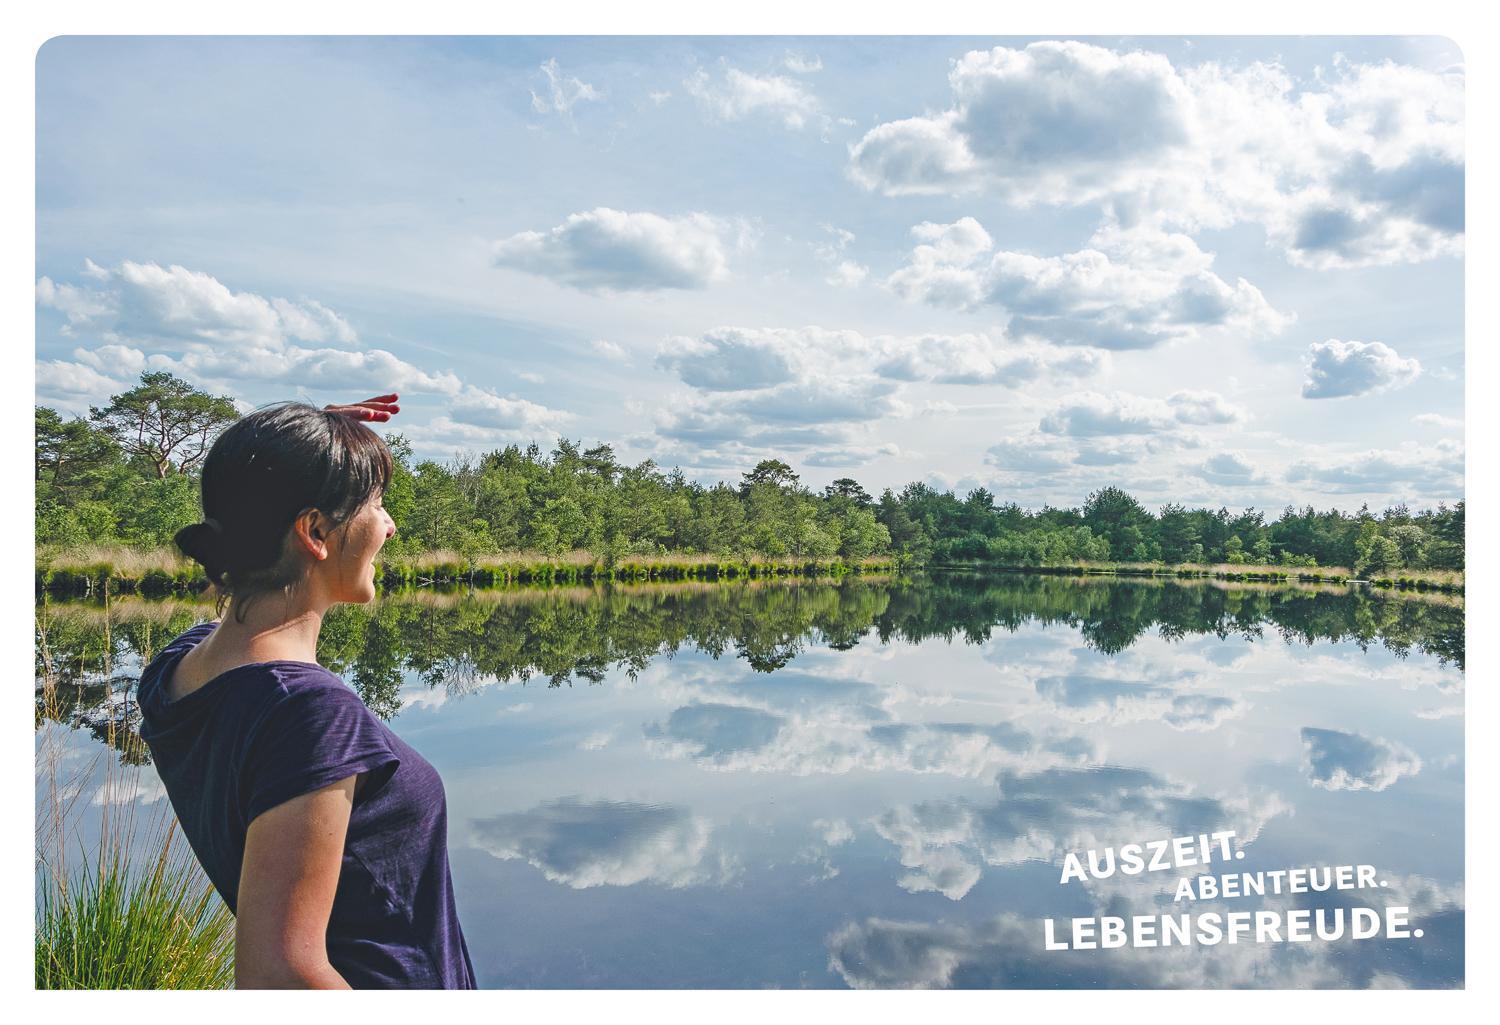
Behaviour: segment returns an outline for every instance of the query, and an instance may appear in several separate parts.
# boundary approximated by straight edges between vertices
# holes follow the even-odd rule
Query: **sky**
[[[54,38],[37,56],[37,403],[80,415],[159,368],[249,407],[291,397],[322,404],[397,390],[404,410],[390,426],[435,460],[564,436],[709,481],[735,480],[762,458],[783,458],[814,489],[847,475],[874,493],[915,480],[962,495],[978,485],[1022,506],[1078,505],[1092,489],[1118,484],[1146,503],[1238,508],[1430,506],[1463,498],[1464,64],[1456,44],[1438,37],[993,38],[913,37]]]

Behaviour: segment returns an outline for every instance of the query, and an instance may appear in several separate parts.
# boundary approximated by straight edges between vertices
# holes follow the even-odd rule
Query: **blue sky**
[[[977,484],[1024,505],[1076,504],[1094,487],[1120,483],[1153,508],[1165,501],[1262,508],[1452,501],[1463,496],[1464,57],[1443,38],[462,38],[64,38],[47,43],[38,57],[37,402],[80,413],[157,366],[252,405],[294,396],[322,403],[400,390],[399,429],[431,458],[566,435],[709,480],[732,479],[763,457],[785,458],[813,487],[850,475],[873,491],[918,479],[962,493]]]

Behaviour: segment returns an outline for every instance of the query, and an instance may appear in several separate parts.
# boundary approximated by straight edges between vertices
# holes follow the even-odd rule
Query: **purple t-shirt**
[[[234,912],[248,826],[261,812],[355,774],[369,774],[353,802],[340,875],[327,930],[329,962],[355,988],[475,988],[475,978],[457,916],[447,854],[446,801],[438,772],[375,716],[338,676],[315,664],[291,661],[255,663],[229,670],[176,701],[169,701],[163,687],[182,655],[213,632],[213,622],[192,627],[168,645],[143,671],[139,685],[142,733],[184,833],[215,888]]]

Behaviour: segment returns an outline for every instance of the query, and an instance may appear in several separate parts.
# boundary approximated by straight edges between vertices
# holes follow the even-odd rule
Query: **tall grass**
[[[86,567],[105,566],[120,577],[137,579],[154,570],[170,574],[191,568],[195,565],[171,548],[142,549],[122,544],[96,544],[78,546],[65,549],[37,549],[37,561],[55,568],[77,570]]]
[[[226,989],[232,985],[234,973],[234,920],[183,840],[170,806],[162,799],[143,826],[136,820],[142,782],[149,770],[120,767],[112,749],[100,753],[88,767],[63,779],[60,731],[44,725],[37,755],[39,776],[46,776],[46,797],[39,801],[36,843],[35,985],[37,989]],[[98,806],[98,841],[83,842],[82,818]],[[98,760],[106,762],[102,784],[95,788]]]
[[[181,840],[174,819],[149,831],[144,859],[108,835],[92,858],[86,857],[80,870],[70,874],[52,874],[50,866],[39,893],[35,950],[35,986],[39,989],[223,989],[231,987],[234,975],[234,920]]]

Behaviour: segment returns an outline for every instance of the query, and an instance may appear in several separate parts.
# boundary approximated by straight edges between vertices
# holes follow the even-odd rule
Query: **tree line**
[[[418,460],[400,433],[387,436],[396,468],[384,501],[399,529],[385,550],[395,556],[450,549],[471,558],[499,551],[525,550],[554,555],[583,548],[611,563],[627,555],[679,553],[856,560],[876,554],[918,564],[983,563],[1033,567],[1091,561],[1347,566],[1359,574],[1402,568],[1456,570],[1464,568],[1464,502],[1415,512],[1400,504],[1379,513],[1288,506],[1271,522],[1260,510],[1196,509],[1169,502],[1155,514],[1118,486],[1096,489],[1079,507],[1027,509],[978,487],[961,497],[917,481],[874,497],[856,480],[844,477],[815,492],[784,461],[765,458],[736,482],[700,483],[648,460],[633,465],[620,462],[609,443],[587,447],[563,437],[546,453],[535,442],[447,460]],[[158,370],[84,417],[69,418],[45,405],[36,407],[36,542],[59,549],[106,542],[148,548],[169,547],[175,530],[200,518],[197,469],[216,435],[239,415],[229,397],[210,395]]]

